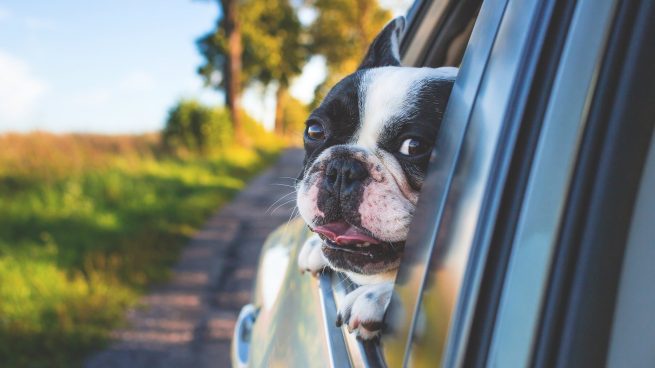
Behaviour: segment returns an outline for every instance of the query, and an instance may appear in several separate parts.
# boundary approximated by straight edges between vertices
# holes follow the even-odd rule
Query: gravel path
[[[142,300],[141,307],[128,312],[129,327],[114,332],[115,343],[88,359],[85,366],[90,368],[121,367],[230,367],[229,348],[235,320],[242,305],[249,302],[261,245],[268,234],[278,226],[288,220],[295,202],[267,211],[278,198],[292,191],[287,185],[293,184],[292,180],[284,177],[296,178],[299,172],[303,154],[299,149],[285,151],[276,164],[255,179],[230,203],[209,219],[205,226],[193,238],[183,252],[173,271],[173,277],[169,283],[153,289]]]

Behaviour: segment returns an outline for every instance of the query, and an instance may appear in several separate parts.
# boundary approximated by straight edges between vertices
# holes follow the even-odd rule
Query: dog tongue
[[[363,233],[363,231],[343,221],[338,221],[319,226],[314,229],[314,231],[323,235],[334,242],[342,245],[363,243],[367,242],[372,243],[380,243],[377,239],[371,237]]]

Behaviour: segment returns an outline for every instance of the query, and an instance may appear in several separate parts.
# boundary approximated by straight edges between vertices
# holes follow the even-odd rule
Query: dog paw
[[[346,325],[350,333],[355,333],[357,337],[363,340],[370,340],[377,337],[380,333],[383,326],[383,321],[386,309],[390,301],[393,289],[393,281],[379,284],[364,285],[347,294],[338,312],[336,326]]]
[[[298,267],[302,273],[309,272],[314,276],[316,276],[328,267],[328,261],[325,259],[321,250],[322,241],[318,235],[313,235],[303,244],[298,257]]]

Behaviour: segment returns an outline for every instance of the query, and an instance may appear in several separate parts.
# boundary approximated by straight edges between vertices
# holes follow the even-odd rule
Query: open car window
[[[454,0],[436,1],[416,1],[407,14],[408,23],[401,45],[403,65],[421,67],[460,66],[466,45],[469,40],[482,0]],[[381,346],[376,342],[362,342],[343,329],[326,326],[327,338],[331,345],[331,349],[335,354],[330,365],[339,366],[344,357],[355,365],[374,366],[396,366],[403,358],[404,344],[403,337],[397,334],[389,335]],[[341,274],[322,275],[319,281],[322,292],[322,305],[324,316],[332,316],[352,286]],[[416,247],[412,255],[405,255],[405,263],[410,259],[424,259],[416,266],[425,270],[432,247],[424,240],[410,239],[414,244],[427,245]],[[435,227],[438,212],[433,212],[428,216],[416,215],[413,220],[423,225],[413,225],[415,230],[429,237]],[[407,286],[407,300],[416,300],[419,296],[419,284]],[[486,60],[482,60],[471,69],[478,77],[482,73]],[[429,211],[438,209],[428,197],[424,202],[428,204],[424,208]],[[432,188],[432,184],[426,184],[432,197],[444,190]],[[458,126],[459,132],[445,132],[460,136],[464,133],[463,126]],[[455,156],[459,144],[455,144],[449,148]],[[493,34],[488,38],[487,52],[488,54]],[[457,138],[450,137],[446,142],[455,142]],[[468,99],[474,95],[472,88],[468,93]],[[496,27],[486,22],[482,27]],[[398,331],[407,337],[407,331]],[[490,29],[483,29],[483,34]],[[467,113],[460,110],[461,115]],[[410,323],[404,325],[409,327]]]

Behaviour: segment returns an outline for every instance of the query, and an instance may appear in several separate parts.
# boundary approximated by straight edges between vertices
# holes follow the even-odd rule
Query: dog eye
[[[314,140],[321,140],[325,138],[325,132],[323,126],[319,123],[312,123],[307,126],[306,132],[306,136],[311,139]]]
[[[407,156],[413,156],[418,155],[424,153],[429,149],[428,145],[415,138],[408,138],[403,141],[399,150],[400,153]]]

